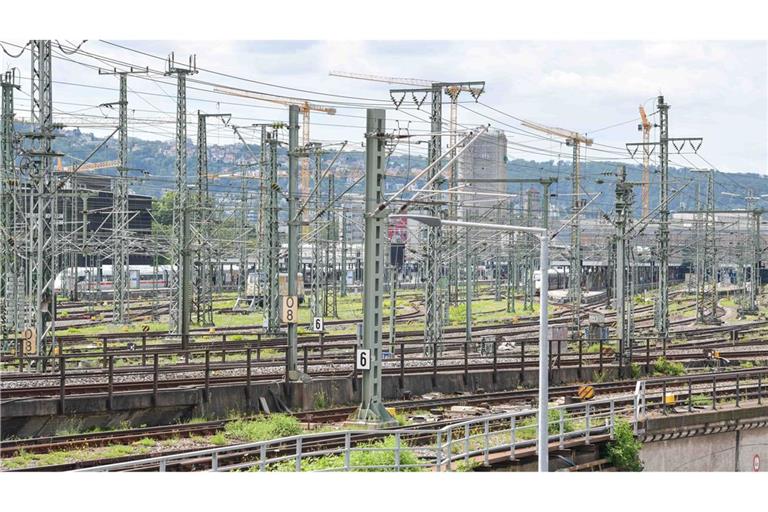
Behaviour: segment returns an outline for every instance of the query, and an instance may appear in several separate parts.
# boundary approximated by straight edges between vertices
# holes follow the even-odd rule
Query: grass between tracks
[[[0,459],[0,467],[4,470],[49,466],[100,459],[108,459],[145,454],[161,455],[163,451],[181,448],[202,448],[214,445],[218,446],[246,442],[255,442],[296,435],[304,432],[297,418],[281,414],[274,414],[253,419],[238,418],[226,424],[225,429],[211,436],[194,436],[182,440],[178,437],[159,441],[151,438],[144,438],[129,444],[115,444],[107,446],[56,451],[38,454],[26,452],[22,449],[16,456]],[[188,423],[193,424],[208,421],[202,418],[192,418]]]
[[[130,444],[118,444],[102,447],[55,451],[48,453],[28,453],[22,449],[17,455],[13,457],[0,459],[0,467],[5,470],[19,469],[30,467],[40,467],[106,458],[115,458],[133,455],[140,455],[150,453],[156,446],[157,442],[149,438],[145,438]]]
[[[139,333],[145,325],[149,327],[149,332],[166,332],[168,328],[167,322],[156,322],[136,321],[120,327],[109,323],[66,328],[57,330],[58,335],[75,335],[94,336],[119,331],[127,333]],[[235,313],[214,312],[214,327],[238,327],[248,325],[261,325],[263,320],[262,312]],[[345,297],[337,297],[337,304],[338,320],[352,320],[362,318],[362,299],[360,294],[350,294]],[[305,295],[305,302],[299,306],[299,325],[309,326],[313,316],[309,306],[309,297]],[[405,311],[416,296],[412,291],[399,293],[396,303],[399,313]],[[234,305],[234,298],[223,303],[215,302],[215,309],[231,307]],[[388,315],[389,309],[389,298],[385,297],[383,304],[383,309]],[[333,326],[328,326],[328,330],[334,330]],[[328,320],[333,319],[330,315],[325,318]],[[194,323],[192,327],[197,327]]]

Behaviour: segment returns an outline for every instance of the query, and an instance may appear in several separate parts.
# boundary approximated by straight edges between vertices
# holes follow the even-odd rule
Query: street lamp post
[[[442,225],[493,230],[529,233],[537,237],[540,243],[540,289],[539,352],[539,393],[537,447],[538,451],[538,472],[548,472],[548,371],[549,349],[548,326],[548,281],[549,259],[549,233],[547,228],[467,222],[446,220],[431,216],[404,214],[392,214],[389,218],[409,218],[433,227],[438,227]]]

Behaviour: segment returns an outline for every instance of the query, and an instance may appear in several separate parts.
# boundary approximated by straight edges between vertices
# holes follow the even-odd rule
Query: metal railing
[[[634,434],[641,433],[642,422],[646,417],[649,406],[657,406],[662,415],[677,407],[684,408],[690,413],[697,409],[714,409],[731,405],[739,409],[744,401],[754,400],[757,405],[762,405],[764,399],[768,394],[766,383],[768,379],[768,368],[757,367],[752,369],[730,370],[719,372],[657,378],[637,382],[634,397]],[[647,384],[652,384],[655,389],[661,388],[660,393],[656,392],[650,397],[647,392]]]
[[[476,464],[490,465],[492,454],[502,453],[501,458],[513,461],[527,449],[527,456],[536,448],[537,425],[535,408],[473,418],[450,424],[441,428],[430,427],[427,423],[417,427],[388,430],[352,430],[306,434],[260,442],[232,445],[88,468],[77,471],[164,471],[201,469],[216,471],[451,471]],[[588,444],[597,438],[613,438],[617,416],[632,417],[633,397],[622,396],[593,401],[551,407],[549,421],[549,444],[562,448],[572,441],[576,444]]]

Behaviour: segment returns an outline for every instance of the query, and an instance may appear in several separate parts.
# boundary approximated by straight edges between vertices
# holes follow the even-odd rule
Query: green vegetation
[[[709,396],[702,394],[698,394],[691,397],[691,404],[695,407],[703,407],[712,405],[712,400]]]
[[[652,375],[658,375],[677,376],[685,374],[685,368],[682,363],[672,362],[663,357],[659,357],[653,362]]]
[[[590,354],[598,354],[600,351],[600,343],[592,343],[587,346],[584,350],[585,353]],[[606,342],[602,345],[604,350],[606,349],[617,350],[617,346],[618,346],[616,342]],[[578,345],[576,344],[575,350],[578,351]]]
[[[211,442],[210,443],[218,446],[222,446],[227,444],[228,442],[227,438],[224,434],[220,432],[210,437],[207,439]]]
[[[274,415],[260,417],[254,420],[249,420],[239,419],[227,424],[223,434],[227,439],[238,440],[249,442],[256,442],[301,434],[302,430],[298,420],[294,417],[281,414],[272,414]]]
[[[365,451],[352,451],[350,455],[350,471],[381,472],[392,471],[395,464],[395,450],[396,440],[394,436],[390,436],[380,441],[361,444],[356,447],[370,449]],[[330,455],[302,460],[301,471],[315,471],[344,469],[344,455]],[[410,466],[419,464],[419,458],[409,449],[407,443],[400,441],[400,466]],[[272,466],[271,471],[290,472],[295,471],[295,461],[289,460]],[[401,467],[401,471],[408,472],[414,472],[423,471],[424,468],[416,467]],[[258,471],[258,467],[254,467],[252,471]]]
[[[157,441],[153,439],[149,438],[142,438],[142,439],[133,443],[135,445],[146,447],[153,447],[157,445]]]
[[[635,439],[632,428],[629,422],[620,418],[616,423],[614,431],[615,436],[613,441],[609,442],[605,450],[605,456],[619,471],[642,471],[643,467],[639,455],[642,444]]]
[[[451,324],[458,324],[466,322],[466,303],[462,303],[455,306],[451,306],[449,310],[449,319]]]
[[[148,442],[155,443],[150,439],[143,439],[131,445],[114,445],[92,449],[85,449],[63,450],[46,453],[35,454],[20,450],[16,456],[0,459],[1,468],[8,470],[32,467],[43,467],[104,458],[115,458],[148,453],[154,445],[150,445]]]
[[[394,418],[397,422],[399,426],[407,426],[411,423],[410,422],[406,414],[401,412],[396,412],[393,416]]]
[[[630,374],[632,379],[636,379],[640,378],[641,374],[641,368],[639,364],[637,363],[632,363],[630,367]]]
[[[470,459],[467,461],[461,460],[456,462],[452,469],[456,472],[472,472],[477,468],[481,466],[481,464],[478,460]]]
[[[315,410],[320,410],[328,408],[329,404],[328,398],[326,392],[321,390],[314,394],[313,401],[313,405]]]

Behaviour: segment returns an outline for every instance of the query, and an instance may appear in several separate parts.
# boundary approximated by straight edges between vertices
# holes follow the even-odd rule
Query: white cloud
[[[327,72],[333,69],[369,74],[444,80],[486,80],[487,86],[481,101],[516,116],[582,131],[595,130],[637,117],[637,105],[646,102],[650,112],[660,91],[672,106],[670,113],[671,135],[704,135],[702,154],[725,170],[752,170],[768,174],[766,75],[766,42],[691,42],[487,41],[129,41],[125,45],[162,56],[175,49],[178,59],[196,52],[199,66],[272,84],[322,92],[388,101],[388,84],[329,77]],[[285,118],[284,110],[273,105],[235,98],[231,101],[252,106],[215,105],[201,100],[230,101],[210,93],[190,90],[189,109],[230,110],[245,123],[258,119]],[[360,140],[364,121],[361,109],[340,109],[337,117],[313,116],[313,138]],[[132,107],[149,111],[143,115],[173,119],[174,87],[131,78],[131,89],[156,95],[129,96]],[[116,88],[116,80],[73,64],[57,61],[54,70],[56,80]],[[93,105],[114,99],[114,92],[57,84],[53,92],[56,100]],[[90,40],[83,49],[162,69],[163,62]],[[202,73],[196,78],[279,94],[323,99],[323,95],[304,93]],[[639,137],[633,123],[595,133],[598,142],[619,147]],[[173,125],[145,128],[140,136],[172,137]],[[481,106],[466,106],[502,122],[517,126],[515,121]],[[462,109],[459,121],[470,125],[491,121]],[[396,119],[415,121],[412,127],[426,127],[402,112],[390,112],[391,127]],[[25,72],[28,58],[12,62]],[[63,105],[59,108],[71,111],[79,107]],[[3,56],[0,66],[13,60]],[[424,112],[413,113],[424,120]]]

